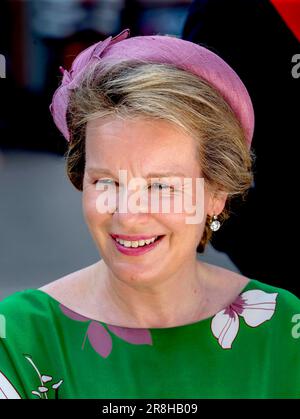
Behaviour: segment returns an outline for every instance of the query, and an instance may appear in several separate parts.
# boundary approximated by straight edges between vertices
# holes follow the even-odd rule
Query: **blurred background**
[[[299,118],[300,80],[292,76],[292,57],[300,51],[300,1],[238,0],[15,0],[0,0],[0,131],[0,300],[15,291],[27,288],[37,288],[64,275],[95,262],[99,256],[82,217],[81,206],[81,195],[66,179],[63,155],[66,150],[66,142],[53,123],[49,109],[52,96],[61,78],[59,66],[69,69],[74,58],[82,49],[130,27],[131,35],[171,34],[204,45],[220,55],[237,71],[249,90],[256,112],[256,128],[253,146],[257,154],[255,181],[246,204],[237,203],[232,219],[215,234],[215,238],[200,259],[240,272],[252,278],[288,289],[300,296],[295,250],[292,240],[296,238],[297,214],[294,204],[297,176],[296,149],[300,134],[296,122]]]

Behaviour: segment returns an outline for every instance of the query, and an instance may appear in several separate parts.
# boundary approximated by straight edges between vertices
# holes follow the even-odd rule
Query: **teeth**
[[[153,243],[158,236],[157,236],[150,239],[144,240],[135,241],[131,241],[123,240],[118,238],[114,239],[119,243],[126,247],[131,247],[135,248],[144,246],[145,244],[149,245],[147,244]]]

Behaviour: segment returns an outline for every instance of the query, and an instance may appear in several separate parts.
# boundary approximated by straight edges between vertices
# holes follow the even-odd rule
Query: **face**
[[[168,277],[184,268],[195,266],[196,250],[202,236],[207,213],[220,212],[224,203],[214,201],[215,207],[208,191],[204,188],[203,203],[203,218],[200,224],[186,223],[187,213],[184,206],[181,212],[174,211],[172,205],[176,195],[182,195],[183,178],[190,178],[192,187],[190,194],[194,205],[196,201],[195,190],[197,177],[201,178],[201,169],[196,158],[196,146],[193,138],[189,136],[167,121],[139,118],[124,120],[110,117],[104,120],[96,119],[87,123],[86,134],[86,162],[83,183],[83,213],[90,232],[106,265],[115,276],[123,281],[133,281],[150,284]],[[96,201],[102,193],[96,185],[105,184],[116,185],[117,195],[125,197],[123,193],[131,180],[138,177],[143,178],[147,186],[148,205],[145,210],[120,212],[117,207],[114,212],[99,212]],[[125,235],[135,241],[129,249],[116,241],[115,235]],[[151,211],[151,195],[155,192],[160,204],[159,211]],[[171,202],[171,210],[167,213],[162,211],[162,203],[167,200]],[[119,170],[126,170],[127,185],[119,180]],[[157,238],[153,244],[140,241],[144,236]],[[174,178],[182,180],[178,185],[171,182]],[[128,191],[127,205],[133,191]],[[134,247],[138,244],[143,246]]]

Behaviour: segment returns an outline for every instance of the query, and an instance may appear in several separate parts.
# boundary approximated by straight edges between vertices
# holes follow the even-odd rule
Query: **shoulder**
[[[11,325],[15,325],[21,328],[23,327],[25,323],[41,318],[46,319],[49,306],[49,302],[42,293],[35,289],[27,289],[25,290],[19,291],[12,294],[0,301],[0,315],[3,321],[5,320],[7,328]]]
[[[294,318],[298,313],[300,319],[300,299],[294,294],[286,289],[263,282],[255,279],[251,279],[246,288],[241,294],[242,299],[245,306],[245,312],[248,316],[252,314],[257,316],[261,315],[262,317],[266,316],[270,318],[272,326],[277,329],[285,328],[287,333],[290,333],[291,327]]]
[[[28,336],[31,333],[38,333],[50,326],[53,331],[52,322],[57,313],[56,309],[58,304],[74,307],[76,309],[74,302],[82,300],[84,293],[84,283],[85,273],[87,268],[69,274],[45,285],[37,289],[31,288],[16,292],[6,297],[0,301],[0,326],[5,324],[6,331],[10,336],[12,340],[16,340],[18,335],[24,335],[25,329]]]
[[[254,279],[252,279],[246,291],[241,294],[243,307],[242,316],[247,324],[253,327],[263,324],[260,328],[264,336],[271,342],[273,342],[273,346],[285,353],[289,352],[298,357],[300,346],[300,299],[295,295],[286,289],[268,284]]]
[[[253,293],[250,307],[243,312],[243,316],[246,323],[252,327],[258,325],[257,336],[260,336],[260,348],[264,348],[265,352],[269,358],[273,357],[275,361],[282,373],[286,374],[286,371],[290,371],[289,376],[291,383],[295,379],[300,383],[299,353],[300,349],[300,299],[295,295],[286,289],[261,282],[254,279],[251,282],[251,289],[244,294]]]
[[[26,289],[21,291],[13,292],[15,293],[9,295],[0,301],[0,310],[6,313],[11,313],[15,311],[17,309],[27,308],[30,303],[32,299],[32,297],[35,293],[36,289]]]
[[[228,284],[232,284],[233,288],[239,289],[241,293],[251,296],[255,296],[255,291],[259,291],[257,294],[257,298],[265,293],[273,296],[277,306],[281,313],[285,313],[300,312],[300,299],[294,294],[286,289],[280,287],[274,286],[271,284],[247,277],[241,274],[215,265],[205,264],[209,269],[215,278],[218,284],[225,284],[226,288]]]
[[[46,294],[44,294],[35,289],[27,289],[22,291],[16,292],[0,301],[0,398],[34,398],[30,390],[36,386],[36,381],[35,372],[32,373],[33,359],[42,362],[50,363],[51,359],[46,358],[50,352],[52,358],[57,359],[58,349],[56,344],[57,340],[55,336],[56,332],[54,328],[57,324],[53,318],[54,314],[51,302]]]
[[[287,344],[292,342],[298,346],[297,350],[299,350],[300,339],[296,342],[293,338],[299,328],[299,339],[300,337],[300,299],[294,294],[286,289],[263,282],[259,281],[254,278],[248,278],[240,274],[213,265],[209,265],[212,272],[216,272],[215,279],[217,279],[218,289],[223,286],[225,291],[230,289],[230,297],[224,305],[224,307],[231,307],[236,313],[238,317],[245,320],[240,323],[253,327],[263,324],[263,326],[259,328],[267,339],[275,339],[279,340],[280,335]],[[229,286],[230,283],[234,284]]]
[[[278,307],[281,313],[287,313],[300,312],[300,299],[294,294],[286,289],[269,284],[253,279],[251,281],[252,288],[251,286],[251,290],[259,290],[269,294],[274,294],[276,298],[276,302]]]
[[[91,275],[91,271],[95,265],[91,265],[74,272],[72,272],[40,287],[39,290],[40,290],[49,295],[56,300],[67,306],[76,306],[76,302],[81,301],[82,296],[86,294],[87,284],[90,279]]]

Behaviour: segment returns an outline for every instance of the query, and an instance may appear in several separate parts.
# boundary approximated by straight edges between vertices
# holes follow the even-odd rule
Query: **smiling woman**
[[[50,108],[56,124],[68,142],[66,157],[67,174],[73,185],[81,192],[84,218],[101,257],[96,263],[52,282],[37,290],[29,289],[12,295],[0,303],[0,311],[8,321],[7,338],[0,340],[0,399],[12,395],[25,398],[237,398],[300,397],[299,343],[291,331],[291,320],[300,309],[300,301],[289,292],[197,260],[197,252],[203,252],[212,235],[230,215],[230,200],[237,195],[245,199],[253,178],[252,167],[254,155],[250,149],[254,125],[253,109],[247,90],[235,72],[219,57],[201,46],[172,37],[159,35],[130,38],[126,29],[117,36],[91,46],[75,59],[70,72],[64,70],[61,84],[56,91]]]
[[[88,174],[86,169],[83,178],[83,209],[87,224],[104,261],[117,278],[130,281],[134,275],[136,286],[157,281],[161,283],[175,275],[184,275],[193,276],[194,263],[183,263],[196,255],[195,251],[201,239],[204,225],[185,223],[186,213],[183,211],[179,213],[172,211],[175,194],[171,191],[158,193],[158,203],[160,208],[170,202],[170,210],[165,213],[159,211],[155,213],[151,211],[150,203],[154,194],[152,190],[149,190],[148,206],[144,205],[139,211],[120,211],[110,205],[110,212],[99,213],[96,203],[101,193],[95,187],[95,177]],[[151,173],[164,171],[171,173],[172,167],[179,167],[185,177],[194,180],[200,176],[200,168],[196,156],[195,142],[193,138],[177,129],[172,123],[161,120],[154,121],[143,118],[125,119],[111,117],[104,122],[98,118],[87,122],[85,144],[85,157],[86,167],[110,167],[113,173],[118,173],[118,170],[126,169],[128,182],[138,177],[145,178]],[[152,244],[142,243],[142,247],[136,248],[144,235],[149,240],[162,236]],[[123,182],[119,182],[118,199],[122,200],[126,190]],[[204,201],[200,204],[214,211],[207,192]],[[122,244],[111,240],[110,235],[118,235],[120,239],[127,240]],[[224,201],[214,202],[215,208],[220,212],[220,206],[224,206]],[[123,258],[121,254],[129,256],[145,256],[142,258]],[[162,257],[161,262],[157,263],[158,252]],[[160,323],[162,319],[157,318],[156,322]],[[96,179],[101,180],[97,174]]]

